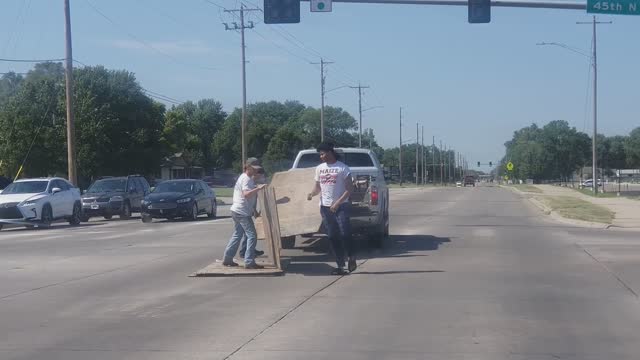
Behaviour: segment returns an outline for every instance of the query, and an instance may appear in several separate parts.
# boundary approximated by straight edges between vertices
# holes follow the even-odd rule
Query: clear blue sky
[[[472,164],[499,160],[514,130],[534,122],[541,125],[555,119],[563,119],[579,129],[591,132],[591,101],[587,95],[589,70],[588,59],[557,47],[541,47],[534,44],[544,41],[560,42],[589,51],[591,44],[591,26],[574,24],[591,19],[584,11],[493,8],[492,23],[485,25],[468,25],[466,7],[394,5],[334,4],[332,13],[309,13],[309,3],[302,2],[302,23],[276,26],[262,24],[262,13],[252,13],[248,19],[256,22],[255,30],[247,30],[248,101],[296,99],[308,105],[319,106],[319,69],[306,62],[319,60],[317,54],[337,63],[328,67],[327,89],[361,82],[372,87],[365,91],[364,107],[385,106],[364,113],[363,128],[372,127],[384,148],[398,145],[398,107],[404,106],[405,120],[404,139],[415,139],[415,123],[424,124],[427,143],[433,136],[465,154]],[[71,0],[74,57],[87,64],[133,71],[145,88],[182,101],[211,97],[221,101],[228,111],[241,104],[240,58],[240,35],[223,29],[222,21],[231,22],[238,20],[203,0]],[[626,133],[640,124],[637,109],[640,79],[640,17],[602,16],[600,20],[613,20],[615,24],[599,26],[600,117],[599,128],[607,135]],[[0,7],[0,58],[64,58],[63,0],[2,0]],[[357,90],[341,89],[328,94],[327,105],[344,107],[357,117]],[[28,70],[29,64],[0,63],[0,72]],[[238,7],[239,1],[212,0],[225,8]],[[98,14],[89,3],[110,18],[115,25]]]

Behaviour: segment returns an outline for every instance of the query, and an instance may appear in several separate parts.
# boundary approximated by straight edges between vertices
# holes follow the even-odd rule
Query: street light
[[[359,146],[362,147],[362,113],[367,111],[380,108],[384,108],[384,106],[373,106],[368,108],[360,110],[360,118],[359,131],[360,135],[359,140]],[[372,136],[370,136],[369,143],[369,147],[371,150],[372,144]]]
[[[594,72],[593,81],[594,94],[593,95],[593,127],[592,150],[592,177],[594,182],[597,183],[597,151],[596,147],[597,139],[597,85],[597,50],[595,39],[595,24],[594,26],[593,53],[589,54],[585,51],[561,43],[553,42],[544,42],[535,44],[539,46],[557,46],[586,57],[589,59]],[[597,185],[593,186],[594,195],[597,195],[598,191]]]

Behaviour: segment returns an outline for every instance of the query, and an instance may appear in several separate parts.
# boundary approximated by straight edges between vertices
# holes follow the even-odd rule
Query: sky
[[[541,126],[552,120],[564,119],[581,131],[592,132],[591,70],[588,58],[555,46],[535,46],[541,42],[558,42],[589,52],[592,44],[591,25],[577,25],[576,21],[591,21],[591,14],[576,10],[493,8],[491,24],[468,24],[466,6],[387,5],[334,3],[332,13],[309,13],[309,2],[301,2],[301,24],[265,25],[260,11],[247,13],[247,21],[254,21],[255,27],[246,31],[247,79],[247,102],[297,100],[309,106],[320,106],[320,69],[311,63],[323,58],[334,63],[327,66],[327,90],[344,87],[327,93],[325,105],[342,107],[358,118],[358,91],[344,86],[366,85],[371,87],[363,91],[363,108],[377,107],[363,113],[363,128],[372,128],[382,147],[397,147],[399,140],[399,108],[403,108],[403,141],[416,141],[416,123],[424,127],[425,143],[445,144],[465,155],[474,170],[478,161],[485,164],[498,162],[504,154],[504,144],[517,129],[535,123]],[[88,65],[133,71],[144,88],[178,101],[215,98],[230,112],[242,102],[240,34],[234,31],[226,31],[223,23],[240,22],[237,17],[222,10],[240,7],[237,0],[71,0],[74,59]],[[640,71],[640,16],[599,16],[598,20],[614,22],[598,26],[598,131],[607,135],[626,134],[640,124],[635,106],[639,97]],[[0,0],[0,58],[27,59],[64,58],[64,23],[63,0]],[[30,64],[0,62],[0,72],[29,70]],[[244,1],[248,7],[264,6],[259,0]]]

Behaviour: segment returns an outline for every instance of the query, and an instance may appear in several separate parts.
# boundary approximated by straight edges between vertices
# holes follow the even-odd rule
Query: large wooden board
[[[280,235],[284,237],[317,232],[320,228],[322,220],[319,211],[318,199],[317,197],[310,201],[307,200],[307,194],[312,190],[315,183],[314,177],[315,173],[315,168],[310,168],[306,169],[294,169],[290,171],[275,173],[269,186],[274,190],[280,227]],[[258,218],[256,226],[258,229],[258,238],[264,239],[266,234],[262,231],[261,218]],[[260,210],[264,207],[261,201]]]

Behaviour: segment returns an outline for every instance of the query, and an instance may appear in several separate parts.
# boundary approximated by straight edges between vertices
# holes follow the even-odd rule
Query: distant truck
[[[475,188],[476,180],[475,182],[475,177],[471,175],[466,175],[464,178],[463,184],[465,188],[468,185],[474,186]]]

